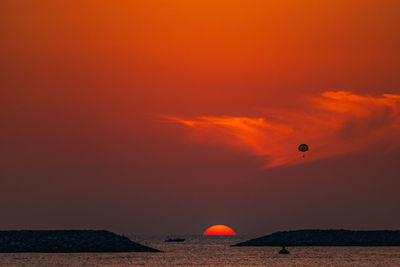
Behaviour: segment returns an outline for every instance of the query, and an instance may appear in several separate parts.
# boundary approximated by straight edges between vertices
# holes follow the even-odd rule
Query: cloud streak
[[[400,95],[390,94],[384,94],[378,97],[358,95],[350,92],[342,91],[333,92],[329,91],[316,96],[307,98],[303,110],[295,109],[284,109],[270,108],[264,109],[265,116],[261,117],[219,116],[201,116],[193,118],[168,117],[169,121],[186,125],[190,130],[188,136],[190,141],[220,146],[241,153],[258,156],[265,159],[265,167],[270,168],[285,165],[294,165],[339,155],[347,154],[365,150],[381,151],[385,152],[400,146]],[[311,147],[304,160],[296,149],[300,143],[306,143]]]

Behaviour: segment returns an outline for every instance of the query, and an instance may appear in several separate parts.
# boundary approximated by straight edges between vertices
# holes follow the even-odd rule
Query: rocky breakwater
[[[236,244],[232,246],[313,246],[400,246],[400,231],[381,230],[379,231],[363,231],[341,230],[322,230],[315,229],[311,230],[301,230],[278,232],[265,236]]]
[[[132,241],[128,238],[108,231],[98,230],[22,230],[18,231],[0,231],[0,253],[38,252],[47,253],[64,253],[87,252],[162,252],[156,249],[142,245]]]

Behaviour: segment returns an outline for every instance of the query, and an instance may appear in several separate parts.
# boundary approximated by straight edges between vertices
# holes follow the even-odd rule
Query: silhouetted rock
[[[19,231],[0,231],[0,253],[30,252],[61,253],[86,252],[161,252],[161,251],[133,242],[128,238],[108,231],[96,230],[42,230],[38,231],[34,230],[23,230]]]
[[[289,246],[400,246],[400,231],[391,231],[387,230],[375,231],[363,231],[341,230],[297,230],[291,231],[278,232],[262,237],[239,243],[231,246],[280,246],[284,245]]]

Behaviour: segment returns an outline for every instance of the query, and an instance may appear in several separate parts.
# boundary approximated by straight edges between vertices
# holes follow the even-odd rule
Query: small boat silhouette
[[[290,254],[290,253],[286,248],[285,246],[282,246],[282,248],[279,252],[279,254]]]
[[[164,241],[167,242],[183,242],[186,240],[183,238],[169,238],[169,237]]]

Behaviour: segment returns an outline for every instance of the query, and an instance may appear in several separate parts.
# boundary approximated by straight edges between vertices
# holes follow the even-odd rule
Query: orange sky
[[[190,137],[193,141],[212,143],[243,153],[264,157],[266,161],[265,167],[275,167],[283,165],[299,164],[334,156],[369,150],[381,155],[390,150],[400,148],[400,95],[388,94],[381,97],[362,96],[353,94],[349,92],[340,91],[338,92],[325,92],[320,96],[309,99],[302,99],[303,107],[299,109],[275,109],[265,110],[265,116],[257,118],[247,117],[232,117],[228,116],[216,117],[202,116],[192,120],[188,120],[172,117],[167,117],[172,122],[182,123],[194,129]],[[300,144],[306,142],[313,152],[307,153],[307,159],[302,158],[296,148]]]
[[[382,228],[399,228],[400,218],[397,211],[400,198],[394,189],[399,186],[397,159],[399,155],[400,33],[399,1],[352,0],[348,1],[213,1],[209,0],[121,1],[22,1],[2,0],[0,4],[0,168],[0,199],[4,217],[0,228],[105,228],[124,232],[162,233],[181,232],[200,233],[208,225],[227,224],[239,232],[265,233],[269,231],[303,227]],[[304,142],[311,145],[304,161],[298,154],[297,145]],[[166,224],[154,229],[162,217]]]

